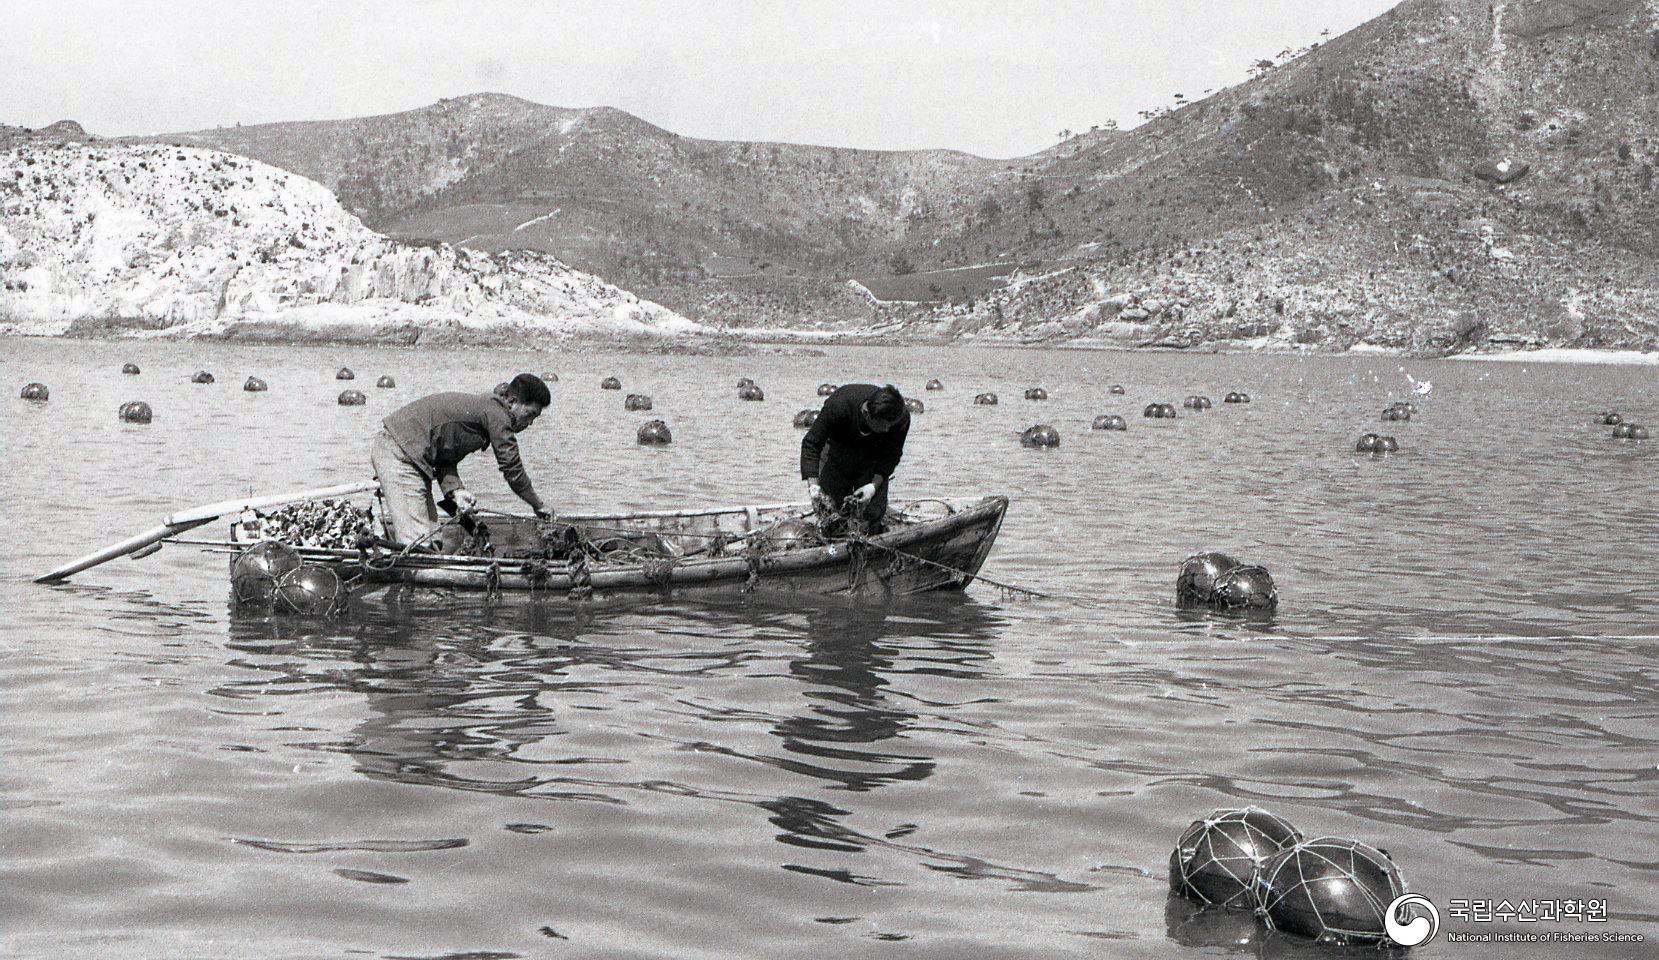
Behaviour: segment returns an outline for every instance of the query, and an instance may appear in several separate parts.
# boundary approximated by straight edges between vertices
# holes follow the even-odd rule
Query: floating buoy
[[[747,377],[738,379],[736,386],[739,389],[755,385],[755,381],[752,379]]]
[[[600,383],[601,389],[608,390],[620,390],[622,386],[620,380],[615,377],[607,377]]]
[[[214,376],[209,372],[203,370],[195,373],[191,378],[191,382],[197,384],[211,384],[215,382]]]
[[[996,394],[987,392],[988,393],[981,393],[975,396],[974,401],[976,405],[998,405],[998,398]]]
[[[944,389],[943,383],[938,379],[930,379],[925,386],[925,390],[930,391],[940,391]]]
[[[250,376],[244,383],[243,388],[244,392],[262,392],[268,389],[266,382],[257,377]]]
[[[384,375],[379,377],[376,383],[376,388],[396,388],[396,383],[393,377],[389,375]]]
[[[1223,402],[1227,404],[1234,404],[1247,402],[1243,394],[1236,392],[1229,392],[1224,397]]]
[[[1216,810],[1207,818],[1193,821],[1181,835],[1169,859],[1169,883],[1171,893],[1209,905],[1250,909],[1254,906],[1252,885],[1258,868],[1265,861],[1303,839],[1301,832],[1286,820],[1258,807],[1252,806],[1242,809]]]
[[[649,396],[634,394],[629,394],[625,399],[624,408],[628,411],[650,411],[653,407],[653,402]]]
[[[1321,837],[1299,841],[1269,857],[1257,870],[1250,888],[1255,914],[1271,929],[1302,935],[1333,945],[1374,944],[1385,939],[1388,907],[1406,890],[1398,869],[1385,852],[1355,840]]]
[[[1036,388],[1028,388],[1023,395],[1026,400],[1037,401],[1045,401],[1049,398],[1046,390],[1037,386]]]
[[[810,428],[815,422],[819,414],[818,411],[809,409],[798,412],[793,419],[793,426],[797,428]]]
[[[1125,387],[1115,384],[1110,387],[1108,392],[1113,395],[1122,395],[1126,393]]]
[[[1188,396],[1183,404],[1189,409],[1199,410],[1210,409],[1213,405],[1212,401],[1207,397],[1201,396]]]
[[[1367,433],[1358,440],[1355,448],[1356,452],[1369,453],[1380,455],[1397,452],[1399,448],[1396,438],[1390,435],[1380,435],[1373,433]]]
[[[925,405],[921,400],[914,398],[906,398],[904,404],[907,411],[914,414],[919,414],[925,412]]]
[[[234,600],[239,604],[261,605],[270,603],[274,598],[280,579],[300,567],[302,562],[298,552],[286,544],[275,540],[262,542],[238,555],[232,565],[231,576]]]
[[[1410,414],[1415,415],[1419,412],[1419,408],[1414,402],[1408,401],[1397,401],[1390,405],[1405,410]]]
[[[1409,421],[1411,417],[1411,411],[1407,408],[1399,405],[1395,405],[1384,409],[1381,415],[1381,419],[1389,421]]]
[[[122,373],[128,375],[136,375],[140,374],[140,369],[136,364],[128,362],[123,365],[122,369]]]
[[[1626,422],[1615,426],[1612,434],[1612,438],[1639,440],[1648,439],[1649,434],[1647,428],[1640,424]]]
[[[1146,406],[1143,411],[1143,417],[1152,418],[1174,418],[1178,415],[1173,404],[1163,403],[1153,403]]]
[[[659,419],[649,421],[641,426],[637,433],[637,440],[638,444],[655,445],[665,445],[672,442],[672,434],[665,421]]]
[[[1214,591],[1214,602],[1226,609],[1276,610],[1278,600],[1274,582],[1267,568],[1257,565],[1237,566],[1226,571],[1216,580]]]
[[[752,384],[740,389],[738,395],[740,400],[749,401],[764,401],[764,393],[761,388]]]
[[[1623,422],[1622,416],[1616,412],[1605,412],[1599,415],[1600,422],[1605,425],[1617,425]]]
[[[336,380],[352,380],[356,377],[353,371],[346,367],[342,367],[337,372],[335,376]]]
[[[33,382],[24,386],[20,394],[21,399],[38,402],[46,402],[49,398],[49,390],[43,383]]]
[[[118,411],[118,415],[121,420],[130,423],[147,424],[151,422],[153,416],[151,408],[147,403],[140,401],[131,401],[121,405]]]
[[[345,406],[359,406],[366,404],[366,396],[363,392],[356,390],[347,390],[338,395],[337,401],[338,405]]]
[[[1122,431],[1127,429],[1127,424],[1123,416],[1113,415],[1102,415],[1095,417],[1090,427],[1095,430],[1115,430]]]
[[[337,613],[344,604],[347,594],[344,584],[333,570],[324,565],[302,564],[279,579],[273,603],[277,611],[309,616],[325,616]]]
[[[824,383],[819,385],[817,392],[819,396],[827,397],[834,393],[837,389],[836,385],[828,383]]]
[[[1215,601],[1217,584],[1223,575],[1241,565],[1237,560],[1228,555],[1218,552],[1206,552],[1187,557],[1183,562],[1178,572],[1176,588],[1178,606],[1206,605]]]
[[[1060,446],[1060,438],[1057,430],[1049,425],[1035,425],[1026,429],[1022,432],[1020,440],[1023,446],[1051,448]]]

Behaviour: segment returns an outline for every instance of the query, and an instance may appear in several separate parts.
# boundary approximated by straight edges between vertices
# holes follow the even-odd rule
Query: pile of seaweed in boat
[[[290,504],[268,514],[244,515],[241,522],[244,533],[251,539],[278,540],[291,546],[336,549],[358,549],[372,542],[373,530],[369,511],[343,499],[325,499]]]

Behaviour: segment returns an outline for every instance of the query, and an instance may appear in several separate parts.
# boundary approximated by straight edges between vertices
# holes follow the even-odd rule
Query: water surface
[[[1606,899],[1611,921],[1550,927],[1646,933],[1644,947],[1527,945],[1527,956],[1643,956],[1659,933],[1659,678],[1656,674],[1659,446],[1613,442],[1591,414],[1614,408],[1659,427],[1659,387],[1650,369],[1411,362],[1389,357],[1272,357],[870,348],[732,358],[3,340],[4,496],[14,521],[0,540],[0,941],[7,955],[103,957],[1116,957],[1329,955],[1230,915],[1199,914],[1166,896],[1166,856],[1186,822],[1219,807],[1260,803],[1311,833],[1355,837],[1389,850],[1414,888],[1444,907],[1450,899]],[[798,495],[796,410],[817,405],[818,382],[890,381],[923,399],[895,497],[1005,493],[1014,501],[986,574],[1090,601],[1013,601],[984,586],[887,608],[751,602],[630,606],[588,613],[431,596],[364,604],[336,622],[233,615],[221,557],[172,547],[144,561],[118,561],[50,590],[27,578],[190,504],[364,477],[368,439],[393,407],[434,389],[486,389],[521,369],[559,373],[554,405],[521,444],[544,496],[563,510],[656,508],[790,499]],[[1265,623],[1183,614],[1169,602],[1180,558],[1219,548],[1272,569],[1283,607]],[[1408,375],[1434,384],[1412,423],[1379,424],[1378,411],[1410,390]],[[1213,410],[1148,422],[1139,408],[1198,392],[1217,400]],[[515,504],[486,457],[462,469],[491,506]],[[1396,434],[1403,453],[1379,461],[1351,452],[1360,432]],[[1016,431],[1042,421],[1062,432],[1058,451],[1022,450]],[[638,448],[632,432],[652,416],[669,420],[674,445]],[[1439,939],[1416,956],[1511,955],[1523,948],[1452,946]],[[119,424],[115,408],[137,398],[156,408],[151,426]],[[1089,432],[1098,413],[1127,414],[1128,433]],[[737,377],[759,380],[766,403],[736,401]],[[48,405],[16,399],[31,379],[51,386]],[[622,411],[626,392],[652,395],[650,415]],[[363,409],[334,404],[346,386],[369,393]],[[1050,390],[1047,404],[1017,399],[1032,384]],[[1219,403],[1229,389],[1252,393],[1248,407]],[[269,393],[242,393],[247,375],[266,378]]]

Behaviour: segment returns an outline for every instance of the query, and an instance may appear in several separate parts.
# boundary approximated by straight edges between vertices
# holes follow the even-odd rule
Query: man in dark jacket
[[[879,529],[887,508],[889,482],[902,457],[911,419],[901,394],[891,385],[854,384],[840,387],[826,399],[819,414],[801,443],[801,473],[813,504],[839,512],[847,498],[853,498],[854,514]]]
[[[430,485],[436,480],[446,500],[453,501],[457,513],[468,514],[477,507],[477,497],[464,487],[457,472],[460,460],[489,446],[509,487],[544,520],[552,515],[538,495],[520,459],[516,434],[531,426],[552,400],[547,385],[532,374],[518,374],[503,394],[438,393],[424,397],[393,412],[383,422],[383,429],[373,445],[371,457],[384,507],[382,519],[389,539],[402,545],[420,542],[437,528],[437,515]]]

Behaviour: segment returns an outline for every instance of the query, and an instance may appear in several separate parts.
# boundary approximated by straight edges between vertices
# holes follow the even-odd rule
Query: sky
[[[36,127],[71,118],[98,135],[149,134],[241,124],[372,115],[416,108],[446,97],[493,90],[560,107],[616,106],[682,136],[888,149],[953,148],[995,158],[1025,155],[1056,144],[1061,130],[1081,131],[1113,119],[1125,128],[1139,122],[1138,111],[1241,82],[1256,59],[1342,33],[1392,7],[1397,0],[1059,0],[1043,3],[1012,0],[631,2],[622,0],[0,0],[0,123]]]

